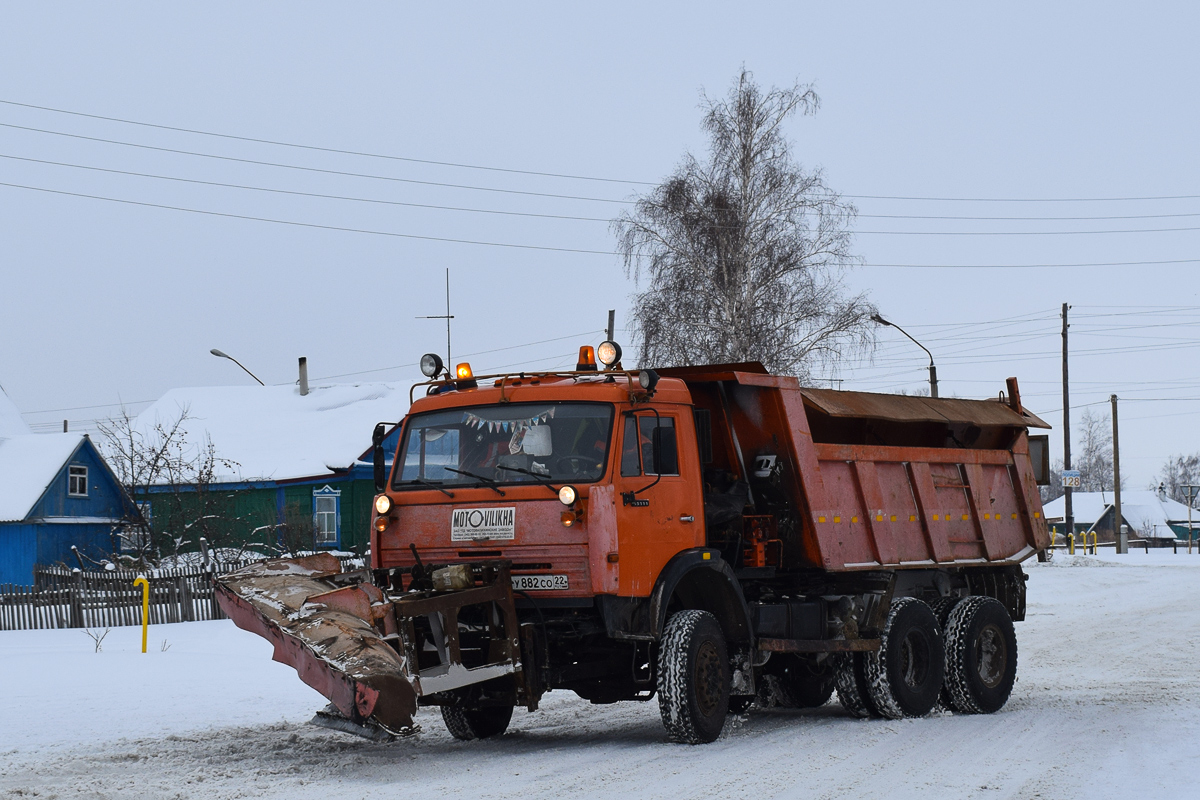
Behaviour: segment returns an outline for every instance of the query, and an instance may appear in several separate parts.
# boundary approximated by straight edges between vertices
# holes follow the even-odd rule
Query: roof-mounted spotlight
[[[659,381],[659,375],[652,369],[643,369],[638,374],[638,384],[643,390],[649,394],[653,394],[656,386]]]
[[[621,360],[622,351],[620,345],[612,341],[603,341],[596,349],[596,356],[599,362],[609,369],[610,369]]]
[[[427,353],[421,357],[420,362],[421,371],[427,378],[434,379],[438,377],[441,373],[443,368],[443,363],[439,355],[435,353]]]

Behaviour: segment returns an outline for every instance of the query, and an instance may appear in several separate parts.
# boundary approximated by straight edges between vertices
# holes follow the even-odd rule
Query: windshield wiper
[[[551,483],[551,479],[547,477],[523,468],[501,465],[497,465],[497,469],[516,472],[530,476],[536,479],[536,482],[547,487],[557,496],[559,490],[554,487]]]
[[[495,491],[502,496],[505,496],[505,492],[496,486],[496,480],[467,471],[448,467],[443,467],[444,470],[460,474],[477,479],[483,482],[485,486]]]
[[[434,482],[419,478],[414,478],[401,481],[401,483],[415,483],[431,487],[436,489],[449,497],[454,498],[454,493]]]

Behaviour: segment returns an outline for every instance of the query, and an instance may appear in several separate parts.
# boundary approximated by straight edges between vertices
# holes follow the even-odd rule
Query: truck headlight
[[[389,496],[385,494],[382,494],[377,496],[374,503],[377,514],[381,516],[388,514],[392,507],[392,502]]]
[[[572,485],[565,485],[558,491],[558,496],[561,503],[567,506],[571,506],[576,502],[577,496],[577,491]]]

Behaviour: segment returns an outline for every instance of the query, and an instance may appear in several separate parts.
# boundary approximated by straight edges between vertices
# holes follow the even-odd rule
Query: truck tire
[[[941,597],[929,604],[940,629],[944,635],[950,614],[961,599],[958,597]]]
[[[941,597],[934,601],[930,606],[938,623],[939,629],[945,643],[948,619],[955,606],[960,602],[962,598],[956,597]],[[952,710],[953,706],[950,696],[949,681],[944,679],[942,689],[939,696],[938,704],[945,710]],[[949,668],[947,663],[947,672]]]
[[[893,601],[881,638],[881,648],[865,657],[865,673],[871,698],[882,716],[891,719],[925,716],[937,703],[942,688],[945,671],[945,645],[935,617],[929,606],[916,598],[906,597]]]
[[[946,647],[946,679],[952,709],[962,713],[992,713],[1003,707],[1010,696],[1015,680],[1017,664],[1017,645],[1014,626],[1006,608],[996,599],[985,596],[972,596],[961,601],[950,614],[945,637]]]
[[[448,730],[455,739],[466,741],[478,739],[483,739],[502,734],[507,728],[511,720],[513,710],[513,706],[495,706],[473,707],[443,705],[441,708],[443,720]]]
[[[835,686],[839,701],[845,710],[854,717],[862,719],[879,716],[878,711],[869,693],[865,676],[865,653],[846,653],[838,656],[838,661],[835,673]]]
[[[725,639],[716,617],[709,612],[694,610],[685,610],[674,613],[667,622],[659,648],[657,671],[657,687],[661,717],[670,739],[679,743],[694,744],[713,742],[720,735],[729,707],[731,674]]]
[[[835,687],[836,670],[827,666],[823,669],[816,667],[794,655],[781,653],[773,656],[767,667],[773,670],[764,675],[760,684],[757,702],[761,707],[814,708],[825,705],[832,695]]]

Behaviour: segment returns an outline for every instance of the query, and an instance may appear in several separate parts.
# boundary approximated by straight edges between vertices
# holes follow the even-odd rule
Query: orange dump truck
[[[800,707],[825,704],[835,691],[845,711],[856,716],[921,717],[940,702],[960,713],[988,713],[1005,705],[1015,680],[1017,645],[1013,623],[1025,617],[1025,576],[1019,563],[1050,546],[1034,473],[1044,471],[1044,447],[1031,459],[1029,427],[1048,427],[1022,407],[1015,378],[995,400],[961,400],[810,389],[752,363],[626,372],[619,367],[619,348],[605,342],[598,366],[592,348],[585,348],[575,371],[474,376],[467,364],[445,374],[436,355],[422,359],[428,382],[398,426],[375,428],[376,496],[369,570],[345,574],[331,556],[267,561],[218,579],[218,599],[236,623],[273,641],[276,656],[332,701],[316,721],[362,735],[391,736],[409,727],[418,705],[437,705],[456,738],[482,738],[504,732],[517,705],[533,710],[546,690],[569,690],[594,703],[657,698],[669,737],[679,742],[703,743],[718,737],[727,714],[757,702]],[[388,469],[382,442],[398,442]]]

